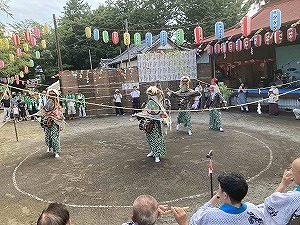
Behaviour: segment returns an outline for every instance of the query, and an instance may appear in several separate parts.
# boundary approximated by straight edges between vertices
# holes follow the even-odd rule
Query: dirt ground
[[[149,151],[144,133],[138,129],[138,120],[131,121],[129,114],[122,117],[110,116],[98,118],[88,118],[69,121],[61,135],[61,144],[62,148],[61,159],[55,159],[52,153],[46,153],[43,130],[37,122],[24,122],[16,124],[20,141],[16,142],[13,123],[7,123],[0,128],[0,173],[1,177],[0,190],[0,225],[22,225],[35,224],[40,212],[52,201],[65,203],[71,214],[73,225],[117,225],[130,220],[132,202],[139,194],[151,194],[161,203],[177,206],[189,206],[187,213],[189,218],[203,203],[209,200],[210,186],[208,174],[208,161],[205,155],[213,149],[213,164],[214,168],[213,179],[214,189],[217,189],[216,176],[225,171],[237,171],[241,173],[249,180],[249,191],[246,201],[250,201],[256,204],[262,203],[264,198],[272,193],[280,181],[284,169],[288,167],[293,158],[299,157],[300,133],[300,121],[296,120],[291,112],[284,112],[276,117],[265,114],[259,115],[255,113],[243,113],[236,111],[223,111],[223,125],[225,133],[208,129],[208,113],[192,113],[193,135],[189,136],[183,127],[178,133],[175,129],[176,123],[176,113],[172,114],[173,122],[173,130],[168,132],[165,138],[168,153],[162,158],[160,163],[154,163],[154,159],[145,157]],[[159,219],[157,224],[176,224],[171,213]]]

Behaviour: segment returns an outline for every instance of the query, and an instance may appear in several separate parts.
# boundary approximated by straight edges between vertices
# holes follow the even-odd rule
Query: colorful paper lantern
[[[273,42],[273,34],[270,32],[266,32],[264,36],[264,41],[266,45],[271,45]]]
[[[281,26],[281,11],[278,9],[274,10],[273,9],[270,13],[270,29],[273,31],[279,30]]]
[[[18,35],[13,33],[12,36],[12,40],[15,45],[18,46],[20,45],[20,39]]]
[[[152,39],[153,41],[152,34],[149,32],[148,31],[145,35],[145,41],[147,46],[151,46],[152,44]]]
[[[29,67],[34,67],[34,62],[31,58],[31,60],[29,60]]]
[[[296,28],[292,27],[288,29],[287,32],[287,40],[290,42],[294,42],[296,40],[297,34]]]
[[[26,41],[29,42],[31,41],[31,35],[29,30],[26,30],[24,34],[25,38]]]
[[[0,68],[4,68],[4,61],[2,60],[0,60]]]
[[[221,40],[224,36],[224,23],[220,21],[218,22],[216,22],[215,25],[215,35],[216,39]]]
[[[40,32],[39,28],[34,28],[34,36],[38,39],[40,39]]]
[[[4,47],[3,40],[4,39],[0,38],[0,49],[1,51]]]
[[[17,54],[17,56],[21,57],[22,55],[22,53],[21,48],[17,48],[16,50]]]
[[[243,47],[243,44],[241,40],[239,38],[235,43],[235,48],[237,52],[238,52],[242,51]]]
[[[221,53],[226,54],[227,52],[227,46],[226,42],[222,42],[224,43],[221,43],[220,48]]]
[[[46,49],[46,41],[44,40],[42,40],[41,43],[42,48],[45,49]]]
[[[103,41],[104,43],[108,43],[109,42],[109,38],[108,31],[104,30],[102,33]]]
[[[113,33],[112,31],[112,41],[116,46],[119,42],[119,37],[118,32],[114,31]]]
[[[208,55],[212,55],[213,53],[213,46],[212,45],[208,45],[207,48],[207,53]]]
[[[176,32],[175,37],[176,35],[176,42],[178,45],[182,45],[184,41],[184,33],[183,29],[178,29]]]
[[[36,46],[36,40],[35,36],[31,36],[31,44],[32,46]]]
[[[262,44],[262,36],[259,34],[258,34],[254,36],[254,46],[256,47],[260,47]]]
[[[245,38],[243,41],[243,45],[245,50],[249,50],[251,47],[251,42],[250,38]]]
[[[280,30],[276,30],[273,35],[274,36],[274,40],[275,44],[281,44],[283,40],[283,32]]]
[[[202,27],[198,26],[194,28],[194,32],[195,42],[197,44],[201,44],[204,38],[203,31]]]
[[[98,41],[100,38],[99,30],[98,29],[94,29],[93,34],[94,40]]]
[[[247,16],[243,17],[243,18],[241,22],[241,27],[243,36],[247,37],[248,36],[251,34],[251,30],[252,22],[251,17]]]
[[[167,40],[168,36],[166,31],[162,30],[160,33],[160,45],[163,46],[167,45]]]
[[[127,46],[131,45],[130,44],[130,34],[127,32],[126,31],[123,35],[124,40],[124,44]]]
[[[141,35],[139,33],[135,33],[134,36],[134,45],[136,46],[140,46],[141,44]]]
[[[44,35],[48,35],[49,33],[49,26],[48,25],[44,25],[44,27],[43,31]]]
[[[39,51],[35,51],[35,57],[36,59],[40,59],[40,52]]]
[[[9,50],[9,42],[8,38],[4,38],[4,42],[5,50]]]
[[[28,53],[29,47],[27,43],[24,43],[23,45],[23,49],[26,53],[27,51]]]
[[[14,55],[13,54],[9,54],[9,58],[11,62],[14,62]]]
[[[24,72],[22,71],[21,70],[19,74],[20,78],[24,78]]]
[[[86,27],[85,30],[86,39],[87,38],[91,38],[91,28],[90,27]]]
[[[24,70],[25,74],[28,74],[29,73],[29,69],[28,66],[24,66]]]
[[[232,41],[231,40],[228,44],[228,52],[229,52],[231,53],[235,51],[235,43]]]
[[[214,52],[215,54],[219,54],[220,52],[220,44],[216,43],[214,46]]]

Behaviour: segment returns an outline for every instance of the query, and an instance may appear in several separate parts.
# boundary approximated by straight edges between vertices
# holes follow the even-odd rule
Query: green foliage
[[[228,89],[228,87],[222,82],[220,82],[218,83],[219,89],[224,99],[227,101],[227,99],[233,95],[234,91],[230,89]]]

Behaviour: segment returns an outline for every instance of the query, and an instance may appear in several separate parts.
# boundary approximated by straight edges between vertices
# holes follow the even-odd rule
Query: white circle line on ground
[[[271,149],[266,143],[255,137],[251,135],[240,131],[234,130],[235,132],[243,134],[252,138],[256,140],[262,144],[263,144],[263,147],[267,148],[269,151],[269,162],[267,166],[257,174],[254,176],[246,180],[248,182],[250,182],[261,175],[263,173],[267,171],[271,166],[273,162],[273,153]]]
[[[32,153],[26,157],[16,166],[12,175],[12,179],[13,183],[14,186],[17,191],[32,198],[33,198],[38,201],[47,203],[51,203],[51,201],[49,201],[29,193],[20,189],[17,183],[16,177],[17,171],[22,164],[31,156],[41,150],[39,148],[38,150]],[[269,146],[265,143],[257,138],[249,134],[240,131],[234,130],[232,130],[238,133],[243,134],[252,138],[263,144],[263,147],[267,148],[269,151],[269,162],[267,166],[257,174],[247,180],[247,182],[251,182],[252,181],[258,177],[263,173],[268,170],[271,166],[273,161],[273,153]],[[61,203],[69,207],[78,208],[130,208],[133,206],[122,205],[124,206],[112,205],[79,205],[75,204]],[[188,199],[192,199],[211,194],[209,193],[211,192],[204,192],[204,193],[188,196],[162,202],[163,203],[169,203],[176,202]]]

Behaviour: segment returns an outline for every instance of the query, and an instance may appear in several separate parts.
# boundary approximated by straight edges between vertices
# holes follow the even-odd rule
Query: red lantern
[[[251,17],[247,16],[243,17],[243,18],[241,22],[241,27],[243,36],[247,37],[248,36],[251,34],[251,27],[252,23],[251,21]]]
[[[12,34],[12,40],[15,45],[18,46],[20,45],[20,39],[18,35],[16,34]]]
[[[34,35],[38,40],[40,37],[40,30],[38,28],[34,28]]]
[[[0,60],[0,68],[4,68],[4,61],[2,60]]]
[[[216,43],[214,46],[214,50],[215,54],[219,54],[220,52],[220,44]]]
[[[249,38],[245,38],[243,41],[244,48],[245,50],[249,50],[251,47],[251,40]]]
[[[240,50],[241,52],[243,48],[243,44],[241,40],[239,39],[238,39],[235,44],[236,51],[240,52]]]
[[[207,47],[207,53],[208,55],[212,55],[213,53],[213,46],[209,45]]]
[[[262,36],[259,34],[258,34],[254,36],[254,43],[255,47],[260,47],[262,44]]]
[[[228,43],[228,52],[232,52],[231,53],[235,51],[235,43],[231,41]]]
[[[198,26],[194,28],[195,43],[200,44],[201,44],[204,37],[203,35],[203,31],[202,27]]]
[[[296,28],[292,27],[288,29],[287,32],[287,40],[290,42],[294,42],[296,39],[297,35]]]
[[[28,66],[24,66],[24,70],[25,74],[28,74],[29,73],[29,69]]]
[[[281,44],[283,40],[283,32],[280,30],[276,30],[274,33],[274,42],[277,44]]]
[[[16,51],[18,56],[21,57],[22,55],[22,53],[21,48],[17,48]]]
[[[224,43],[222,43],[220,47],[221,49],[220,48],[221,53],[226,54],[227,50],[227,46],[225,41]]]
[[[119,42],[119,37],[118,32],[114,31],[113,33],[112,31],[112,41],[116,46]]]
[[[33,36],[31,36],[31,44],[32,46],[36,46],[36,38]]]
[[[28,42],[32,41],[31,40],[31,36],[30,31],[26,30],[24,36],[25,36],[25,40]]]
[[[266,32],[268,33],[265,33],[264,37],[264,41],[266,45],[271,45],[273,42],[273,34],[270,32]]]

